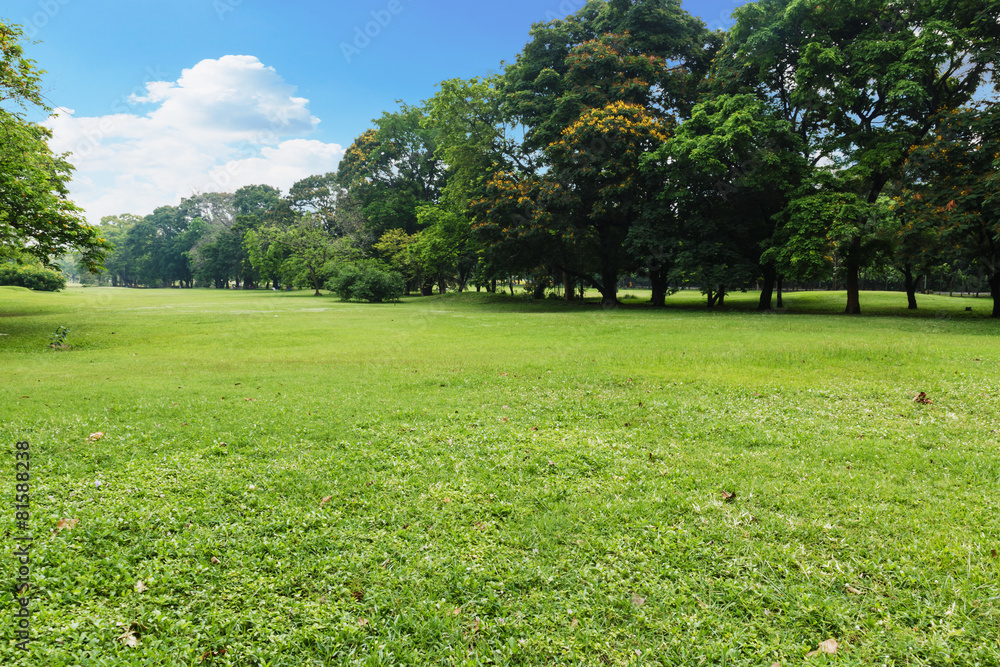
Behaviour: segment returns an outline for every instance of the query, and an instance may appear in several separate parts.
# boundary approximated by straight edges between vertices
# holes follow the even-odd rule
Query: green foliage
[[[0,250],[23,249],[42,262],[48,262],[51,256],[61,256],[73,250],[79,251],[82,263],[90,270],[97,270],[110,247],[96,228],[86,223],[80,209],[68,199],[68,184],[74,167],[63,157],[54,155],[48,145],[52,131],[23,119],[23,113],[10,110],[11,105],[23,111],[36,108],[46,111],[52,110],[44,103],[41,88],[41,73],[32,60],[25,58],[21,44],[24,36],[22,27],[0,21],[0,100],[9,104],[0,110]]]
[[[9,286],[17,286],[39,291],[48,291],[52,292],[64,289],[66,285],[66,278],[61,272],[31,264],[27,265],[4,262],[0,262],[0,285]]]
[[[374,263],[369,262],[357,264],[348,264],[340,268],[335,275],[326,283],[326,288],[339,296],[342,300],[375,303],[398,301],[405,291],[405,285],[403,277],[400,273],[382,268]]]
[[[61,348],[66,347],[66,339],[71,331],[70,329],[64,326],[59,326],[50,338],[49,347],[54,348]]]

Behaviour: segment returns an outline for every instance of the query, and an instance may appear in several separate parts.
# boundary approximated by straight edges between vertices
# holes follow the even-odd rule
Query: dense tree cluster
[[[675,0],[591,0],[573,16],[534,25],[524,50],[496,76],[443,82],[428,101],[386,112],[348,148],[337,173],[306,178],[284,194],[261,184],[225,194],[199,195],[145,217],[121,216],[104,220],[104,236],[117,248],[106,264],[113,282],[122,285],[307,286],[317,292],[348,265],[400,274],[407,293],[475,287],[493,290],[517,276],[539,298],[555,286],[570,300],[583,288],[597,289],[606,305],[614,305],[623,278],[650,285],[655,306],[680,287],[699,286],[711,307],[735,290],[761,289],[760,309],[769,309],[784,280],[846,286],[846,313],[861,312],[860,290],[867,275],[904,285],[912,308],[921,285],[971,276],[989,285],[1000,317],[1000,226],[995,170],[1000,159],[997,63],[1000,5],[996,0],[920,0],[912,4],[883,0],[760,0],[737,9],[729,32],[711,32]]]

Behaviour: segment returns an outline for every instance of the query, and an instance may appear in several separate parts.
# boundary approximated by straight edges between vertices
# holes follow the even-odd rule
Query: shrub
[[[339,296],[343,300],[363,301],[371,303],[379,303],[398,300],[405,292],[405,284],[402,275],[397,272],[370,265],[347,265],[326,283],[326,288]]]
[[[31,265],[0,264],[0,285],[7,286],[18,286],[41,291],[58,291],[66,287],[66,280],[63,274],[53,270]]]

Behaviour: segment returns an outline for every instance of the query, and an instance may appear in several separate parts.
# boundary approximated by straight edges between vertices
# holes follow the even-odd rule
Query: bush
[[[0,285],[7,286],[18,286],[41,291],[58,291],[66,287],[66,279],[63,274],[53,270],[30,265],[0,264]]]
[[[379,303],[398,300],[405,292],[405,284],[402,275],[397,272],[369,265],[365,266],[349,265],[340,270],[337,274],[326,283],[326,289],[335,293],[343,300],[363,301],[371,303]]]

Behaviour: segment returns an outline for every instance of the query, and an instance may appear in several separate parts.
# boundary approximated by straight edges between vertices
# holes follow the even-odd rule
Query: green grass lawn
[[[730,295],[728,311],[706,311],[697,294],[675,294],[667,311],[634,305],[614,310],[488,295],[448,295],[375,306],[295,293],[169,290],[73,289],[54,295],[0,287],[0,350],[4,496],[0,647],[1,665],[698,665],[1000,665],[999,322],[988,320],[989,300],[920,297],[921,311],[906,313],[904,294],[862,294],[863,317],[842,317],[843,293],[789,293],[782,313],[753,313],[756,294]],[[31,441],[32,636],[27,655],[14,646],[15,443]],[[54,330],[69,326],[68,350],[47,347]],[[831,638],[838,652],[805,657]]]

